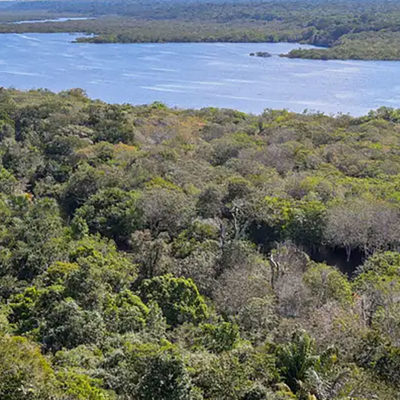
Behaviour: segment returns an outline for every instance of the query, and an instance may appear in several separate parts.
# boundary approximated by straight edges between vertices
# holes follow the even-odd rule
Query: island
[[[252,56],[266,58],[272,57],[273,56],[269,53],[264,51],[265,52],[260,51],[258,52],[252,52],[248,55]]]

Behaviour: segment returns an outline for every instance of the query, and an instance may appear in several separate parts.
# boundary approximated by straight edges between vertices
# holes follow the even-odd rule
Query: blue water
[[[46,88],[56,91],[78,87],[85,89],[89,96],[110,102],[140,104],[161,101],[169,105],[184,108],[199,108],[209,106],[232,108],[259,114],[266,108],[286,108],[294,111],[315,110],[331,113],[341,112],[360,115],[380,106],[400,107],[400,62],[360,61],[330,61],[300,60],[281,58],[277,56],[300,45],[284,43],[270,44],[222,43],[118,44],[83,44],[71,43],[78,35],[62,34],[2,34],[0,38],[0,86],[23,89]],[[274,55],[270,58],[249,57],[249,52],[266,51]]]

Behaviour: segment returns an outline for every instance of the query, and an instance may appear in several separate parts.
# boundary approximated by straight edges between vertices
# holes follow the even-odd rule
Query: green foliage
[[[307,202],[302,202],[294,208],[293,215],[287,226],[287,229],[289,233],[289,237],[295,242],[310,248],[317,245],[323,241],[326,209],[325,205],[318,201],[309,201]]]
[[[115,188],[101,190],[89,198],[85,204],[75,212],[75,218],[80,218],[86,221],[91,233],[99,233],[105,236],[113,239],[118,242],[126,241],[134,231],[140,227],[141,223],[141,218],[140,211],[137,209],[138,193],[132,192],[126,192]],[[76,220],[75,224],[79,223]]]
[[[208,317],[208,311],[207,306],[194,283],[191,279],[180,278],[176,278],[169,274],[163,276],[159,276],[142,281],[140,288],[141,295],[146,302],[153,301],[157,302],[163,312],[168,324],[174,327],[185,322],[200,322],[204,320]]]
[[[317,304],[323,304],[330,301],[335,300],[344,305],[350,305],[353,299],[351,285],[344,275],[339,272],[336,268],[323,264],[318,264],[308,269],[304,275],[303,278],[308,287],[310,288],[313,295],[317,299]]]
[[[54,373],[49,363],[40,352],[40,348],[35,344],[22,337],[2,335],[0,338],[0,397],[5,400],[44,400],[51,399],[54,388]]]
[[[16,178],[7,170],[3,168],[1,168],[0,173],[0,192],[10,195],[14,193],[16,190],[18,186],[18,182]]]
[[[89,99],[79,90],[64,92],[0,90],[0,161],[0,399],[64,400],[199,399],[219,400],[312,399],[341,400],[346,398],[397,400],[399,383],[400,289],[399,221],[400,145],[398,110],[383,108],[359,118],[267,110],[259,116],[221,109],[177,110],[156,104],[150,106],[110,105]],[[329,29],[331,22],[317,20],[321,30]]]
[[[298,49],[290,51],[287,56],[290,58],[297,58],[320,59],[324,60],[333,59],[375,60],[400,60],[400,49],[397,44],[399,37],[398,31],[382,30],[376,32],[372,31],[368,31],[359,33],[352,33],[343,35],[335,42],[331,48],[327,49]]]
[[[125,342],[121,347],[119,351],[110,355],[106,363],[109,373],[106,379],[120,398],[125,399],[135,398],[146,399],[162,398],[163,399],[195,399],[193,386],[186,366],[182,357],[177,348],[169,344],[162,346],[152,343],[133,343]]]
[[[277,365],[284,380],[293,392],[301,399],[309,399],[313,391],[311,388],[315,385],[314,378],[318,383],[319,375],[323,376],[324,371],[333,371],[336,360],[336,351],[330,348],[320,355],[315,354],[315,342],[305,331],[296,331],[292,337],[292,341],[287,344],[281,345],[276,349],[277,359]]]
[[[98,387],[101,381],[90,378],[85,375],[76,373],[72,371],[62,371],[57,374],[58,385],[63,393],[64,398],[74,400],[110,400],[114,398],[110,393]]]
[[[302,382],[305,381],[308,372],[316,367],[318,362],[318,358],[314,353],[314,341],[306,332],[296,332],[293,337],[293,341],[285,345],[281,345],[277,350],[277,364],[284,379],[293,392],[296,392],[300,390],[302,386]]]
[[[246,353],[224,352],[219,356],[204,354],[194,354],[191,361],[191,367],[193,370],[193,382],[200,390],[203,398],[208,399],[235,400],[241,400],[252,388],[251,376],[252,368],[246,363]]]
[[[201,339],[200,341],[204,347],[208,350],[212,352],[219,353],[224,351],[228,351],[233,349],[237,346],[240,341],[239,328],[237,325],[227,322],[222,322],[216,325],[210,324],[200,324],[201,335]]]
[[[258,206],[256,217],[257,224],[264,229],[269,241],[281,241],[287,239],[291,240],[298,244],[310,249],[322,242],[324,237],[324,231],[326,207],[322,202],[313,200],[309,201],[294,201],[291,199],[286,199],[277,197],[267,196],[263,200]]]
[[[63,193],[63,204],[67,212],[71,214],[88,200],[90,196],[94,195],[101,186],[102,188],[104,177],[102,172],[86,164],[81,164],[77,170],[70,176]]]
[[[56,351],[65,348],[71,349],[82,344],[99,344],[103,338],[105,331],[105,326],[100,314],[98,312],[85,310],[78,306],[74,300],[68,298],[56,304],[46,317],[45,324],[41,328],[40,336],[46,349]]]
[[[124,333],[132,331],[137,331],[143,329],[146,324],[146,320],[149,313],[149,309],[140,299],[140,298],[128,290],[124,290],[116,295],[108,298],[104,307],[104,317],[107,325],[107,329],[112,332]]]
[[[356,285],[361,283],[366,280],[374,281],[380,277],[391,278],[395,278],[400,275],[400,254],[396,252],[386,252],[384,253],[379,253],[375,254],[367,260],[363,266],[359,268],[359,275],[356,280]]]
[[[57,203],[53,200],[48,198],[44,198],[32,203],[27,199],[21,199],[24,203],[23,207],[26,207],[20,219],[16,214],[13,223],[13,237],[9,245],[12,250],[12,255],[10,261],[10,272],[21,279],[30,280],[43,271],[54,261],[63,254],[62,223]]]
[[[215,217],[220,216],[223,205],[223,194],[220,188],[216,186],[211,186],[204,189],[200,194],[196,205],[198,212],[201,216],[206,218],[211,217]]]
[[[11,322],[15,324],[16,333],[37,332],[43,322],[43,318],[50,310],[50,308],[54,306],[54,302],[59,301],[63,296],[63,287],[54,285],[44,289],[39,289],[34,286],[26,288],[23,293],[20,293],[11,298],[10,306],[11,312],[9,317]]]
[[[400,381],[399,366],[400,368],[400,350],[398,346],[389,342],[385,342],[380,336],[375,333],[369,333],[360,344],[359,352],[357,353],[356,358],[357,362],[361,365],[371,369],[375,373],[381,376],[389,382],[394,382],[396,383]]]
[[[189,400],[193,399],[191,393],[192,391],[190,379],[183,362],[179,356],[166,352],[162,352],[151,357],[147,361],[147,365],[139,384],[138,391],[138,399],[151,400],[156,398],[168,400]]]
[[[128,288],[135,280],[137,276],[137,266],[132,263],[123,253],[118,252],[114,244],[106,240],[100,240],[98,236],[84,238],[80,241],[74,242],[71,250],[68,256],[68,260],[73,263],[78,264],[79,268],[75,268],[67,277],[65,284],[69,296],[79,300],[80,303],[94,307],[102,302],[103,295],[108,291],[117,292],[124,288]]]

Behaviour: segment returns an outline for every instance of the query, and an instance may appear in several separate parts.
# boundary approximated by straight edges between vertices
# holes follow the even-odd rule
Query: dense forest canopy
[[[26,92],[0,89],[0,398],[7,400],[139,400],[336,400],[399,399],[400,375],[400,110],[382,108],[360,118],[266,110],[260,117],[225,109],[176,110],[157,102],[147,106],[113,105],[88,99],[79,88],[57,94],[43,90]]]
[[[294,50],[286,56],[293,57],[324,59],[367,59],[400,60],[400,43],[399,39],[400,23],[400,1],[366,0],[353,0],[334,2],[317,0],[223,1],[120,1],[52,0],[54,1],[34,1],[0,2],[0,32],[82,32],[95,35],[79,39],[83,41],[98,43],[120,42],[124,43],[147,42],[275,42],[280,41],[299,42],[327,47],[324,49]],[[56,22],[37,24],[9,24],[11,21],[74,15],[96,17],[96,20]]]

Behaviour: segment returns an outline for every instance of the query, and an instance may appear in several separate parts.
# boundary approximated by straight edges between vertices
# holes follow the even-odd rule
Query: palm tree
[[[331,346],[319,355],[315,353],[315,342],[303,329],[295,332],[292,339],[289,343],[279,346],[277,350],[277,365],[284,380],[291,390],[296,394],[299,399],[324,399],[329,398],[328,392],[334,393],[341,383],[347,373],[346,369],[338,370],[335,366],[337,359],[337,350]]]
[[[286,384],[287,384],[294,393],[296,393],[301,390],[308,375],[313,369],[314,371],[320,362],[320,357],[314,354],[314,340],[304,331],[296,331],[293,336],[292,341],[286,344],[279,346],[277,350],[278,367]]]

